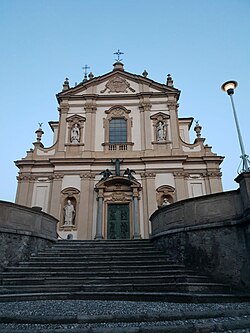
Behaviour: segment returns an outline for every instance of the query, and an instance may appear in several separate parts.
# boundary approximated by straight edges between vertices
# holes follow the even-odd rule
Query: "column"
[[[139,189],[135,188],[133,190],[133,226],[133,239],[141,239],[140,231],[139,220],[139,200],[138,196],[139,196],[138,190]]]
[[[103,238],[102,232],[103,214],[103,202],[104,200],[103,195],[103,191],[100,189],[98,193],[97,202],[98,200],[97,213],[96,231],[96,234],[95,239],[98,240],[102,240]]]

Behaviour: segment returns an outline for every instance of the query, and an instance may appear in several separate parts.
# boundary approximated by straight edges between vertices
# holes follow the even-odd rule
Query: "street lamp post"
[[[242,137],[238,120],[234,103],[233,97],[234,91],[238,84],[237,82],[232,80],[233,81],[228,81],[224,83],[221,87],[222,90],[226,92],[230,97],[231,102],[237,131],[239,142],[241,150],[241,156],[243,164],[242,171],[240,172],[250,172],[250,163],[248,159],[249,156],[247,155],[245,151]]]

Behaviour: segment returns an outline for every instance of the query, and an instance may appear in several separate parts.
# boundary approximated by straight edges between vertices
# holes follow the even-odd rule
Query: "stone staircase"
[[[0,302],[12,298],[17,300],[34,299],[97,299],[130,300],[146,300],[189,301],[197,299],[202,302],[218,298],[218,294],[225,299],[232,297],[229,286],[211,281],[208,277],[186,269],[183,265],[175,263],[165,254],[156,249],[149,240],[109,240],[105,241],[59,241],[51,247],[31,257],[29,261],[20,263],[18,267],[10,267],[4,272],[0,273]]]

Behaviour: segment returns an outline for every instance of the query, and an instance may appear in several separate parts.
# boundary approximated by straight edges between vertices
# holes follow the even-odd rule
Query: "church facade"
[[[113,71],[95,78],[92,73],[79,84],[70,88],[68,78],[64,82],[62,91],[57,94],[59,119],[49,123],[54,134],[54,144],[50,147],[44,147],[42,143],[43,130],[40,128],[36,131],[37,137],[34,148],[27,152],[26,157],[15,162],[19,170],[16,203],[30,207],[39,206],[42,210],[58,219],[58,234],[65,239],[69,233],[76,239],[136,239],[149,237],[150,231],[149,217],[156,210],[163,206],[185,199],[222,191],[220,164],[224,158],[212,152],[210,146],[204,144],[205,139],[201,137],[201,127],[198,123],[194,124],[196,139],[190,144],[189,134],[193,121],[192,117],[182,118],[178,117],[178,100],[181,92],[174,87],[172,77],[168,75],[166,84],[157,83],[147,77],[146,70],[141,76],[127,72],[121,62],[117,61],[113,66]]]

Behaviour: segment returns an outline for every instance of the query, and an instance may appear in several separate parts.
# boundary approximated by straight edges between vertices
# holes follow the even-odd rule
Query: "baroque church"
[[[149,79],[146,70],[140,75],[127,72],[118,57],[109,73],[96,77],[91,73],[80,83],[73,87],[69,86],[69,79],[65,79],[62,91],[57,94],[59,120],[48,122],[54,135],[53,145],[45,148],[42,142],[43,131],[41,127],[36,131],[37,137],[33,147],[24,158],[15,162],[19,170],[16,203],[30,207],[41,207],[43,212],[50,214],[58,219],[58,235],[64,239],[70,234],[75,239],[83,240],[98,239],[131,239],[148,238],[150,234],[149,216],[156,210],[181,200],[222,191],[220,164],[224,158],[211,152],[211,147],[204,143],[205,139],[201,137],[201,127],[198,122],[194,123],[192,117],[178,118],[178,102],[181,91],[174,87],[172,76],[168,74],[166,84],[159,83]],[[194,143],[190,143],[189,133],[191,128],[197,133]]]

